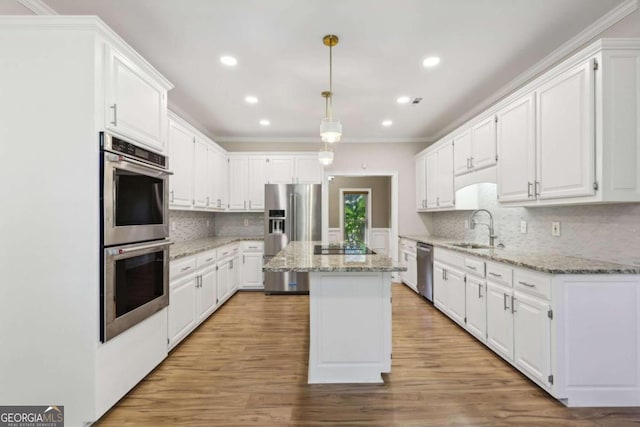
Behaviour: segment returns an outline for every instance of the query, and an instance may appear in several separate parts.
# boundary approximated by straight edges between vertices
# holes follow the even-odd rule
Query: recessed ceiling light
[[[385,120],[383,121],[382,122],[382,126],[387,127],[391,126],[394,123],[390,120]]]
[[[258,102],[258,98],[250,95],[245,97],[245,101],[250,104],[256,104]]]
[[[270,125],[270,121],[266,119],[263,119],[259,121],[259,124],[263,126],[268,126]]]
[[[228,66],[233,66],[237,65],[237,61],[238,62],[236,58],[231,56],[223,56],[221,57],[220,58],[220,62],[225,65]]]
[[[426,67],[432,67],[438,65],[440,62],[440,58],[435,56],[430,56],[432,57],[428,57],[423,60],[423,66]]]
[[[401,104],[405,104],[410,102],[411,98],[407,96],[402,96],[398,98],[397,99],[397,103]]]

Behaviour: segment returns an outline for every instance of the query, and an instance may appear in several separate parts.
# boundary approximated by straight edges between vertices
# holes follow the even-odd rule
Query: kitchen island
[[[297,242],[292,242],[266,264],[262,270],[269,272],[308,272],[310,287],[310,338],[308,383],[383,383],[381,374],[391,372],[391,273],[407,269],[385,255],[350,253],[346,254],[316,255],[313,249],[322,242]]]

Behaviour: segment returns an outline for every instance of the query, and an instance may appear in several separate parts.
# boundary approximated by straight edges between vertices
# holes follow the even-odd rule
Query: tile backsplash
[[[587,258],[640,266],[640,203],[572,206],[527,208],[499,206],[496,199],[496,186],[492,184],[480,184],[479,189],[479,207],[490,210],[494,219],[495,230],[498,237],[495,243],[502,242],[508,248],[537,252],[544,251]],[[488,244],[488,227],[478,226],[475,230],[465,229],[465,220],[469,219],[471,211],[432,213],[431,234],[458,240],[469,240]],[[551,235],[551,222],[560,222],[561,235],[557,237]],[[488,223],[488,216],[481,212],[475,219],[481,223]],[[522,220],[527,221],[527,233],[522,235],[519,224]]]
[[[264,213],[217,213],[215,223],[215,235],[224,237],[231,236],[247,237],[248,236],[263,236],[264,232]]]
[[[215,213],[171,210],[169,212],[170,237],[173,241],[177,242],[197,239],[215,236]]]

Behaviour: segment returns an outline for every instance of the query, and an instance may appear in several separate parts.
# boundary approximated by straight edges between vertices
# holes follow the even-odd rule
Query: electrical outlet
[[[465,229],[469,229],[469,220],[465,220],[464,223],[464,227]]]
[[[249,224],[249,220],[248,219],[244,219],[244,225],[246,228]]]
[[[561,232],[560,231],[560,222],[552,222],[552,230],[551,232],[552,236],[560,236]]]
[[[520,225],[520,230],[521,234],[526,234],[527,232],[527,222],[523,220],[521,220]]]

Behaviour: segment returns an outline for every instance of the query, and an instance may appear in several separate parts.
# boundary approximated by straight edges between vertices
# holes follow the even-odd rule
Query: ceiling
[[[334,115],[343,121],[344,141],[429,141],[439,136],[464,114],[623,1],[620,0],[214,0],[44,0],[60,14],[94,14],[99,16],[175,85],[169,96],[170,106],[185,115],[217,141],[319,141],[319,123],[324,114],[324,101],[319,94],[328,88],[328,48],[322,44],[323,35],[331,33],[338,35],[341,41],[334,49]],[[402,95],[424,98],[419,105],[398,105],[395,100]],[[431,69],[422,67],[422,60],[431,54],[441,57],[441,64]],[[238,58],[238,66],[231,68],[221,65],[219,57],[227,54]],[[248,95],[259,97],[259,103],[250,106],[243,99]],[[384,118],[394,121],[391,127],[380,126]],[[265,118],[271,121],[271,126],[260,126],[258,121]]]

